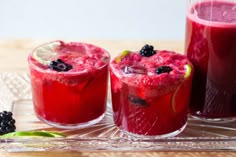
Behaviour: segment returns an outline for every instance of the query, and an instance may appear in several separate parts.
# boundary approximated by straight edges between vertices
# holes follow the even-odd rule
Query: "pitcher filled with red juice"
[[[55,41],[40,46],[33,50],[33,51],[28,58],[30,71],[30,75],[32,87],[32,96],[35,112],[38,118],[44,122],[55,127],[64,128],[68,129],[85,127],[96,123],[102,119],[106,110],[106,105],[108,73],[108,65],[110,58],[108,52],[103,49],[93,45],[84,43],[72,42],[67,43],[60,41]]]
[[[212,122],[228,122],[236,120],[236,0],[198,0],[194,1],[188,0],[188,4],[186,30],[185,51],[187,56],[194,65],[195,73],[193,80],[192,96],[190,106],[191,114],[195,117]]]

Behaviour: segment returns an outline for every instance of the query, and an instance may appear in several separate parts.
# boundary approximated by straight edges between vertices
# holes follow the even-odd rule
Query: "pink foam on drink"
[[[83,72],[94,71],[101,68],[106,65],[109,61],[109,56],[107,53],[103,53],[106,51],[103,49],[90,44],[81,43],[75,42],[65,43],[61,41],[57,41],[60,42],[60,46],[56,47],[55,47],[54,51],[58,53],[58,55],[56,59],[60,59],[66,63],[71,65],[74,67],[70,70],[65,72],[59,72],[60,73],[64,73],[68,74],[76,72]],[[51,73],[59,73],[49,68],[49,66],[47,66],[43,65],[37,61],[31,56],[30,55],[30,60],[37,66],[43,70],[47,71]]]
[[[117,76],[124,82],[134,87],[147,88],[152,89],[156,92],[158,88],[160,92],[150,93],[146,93],[145,96],[153,96],[162,95],[167,93],[176,88],[180,83],[184,81],[184,76],[187,70],[183,67],[187,64],[190,64],[187,57],[174,52],[162,50],[163,51],[159,51],[154,55],[149,57],[145,57],[141,56],[138,52],[136,53],[132,53],[126,56],[117,64],[114,58],[111,64],[112,64],[111,68],[115,69]],[[134,73],[130,73],[126,74],[124,71],[126,66],[131,67],[139,68],[141,69],[145,69],[144,75],[142,72]],[[172,71],[168,73],[156,74],[156,68],[163,66],[171,66]],[[116,83],[114,87],[115,91],[120,88],[120,84]]]
[[[70,72],[74,72],[88,70],[98,69],[104,66],[109,61],[109,57],[107,53],[104,53],[104,50],[100,48],[89,44],[75,43],[70,43],[66,44],[64,43],[56,50],[60,52],[61,56],[58,57],[67,63],[72,65],[73,67],[74,68],[70,70]],[[69,53],[70,55],[67,54]]]

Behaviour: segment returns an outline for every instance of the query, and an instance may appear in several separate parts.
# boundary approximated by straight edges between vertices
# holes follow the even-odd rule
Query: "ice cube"
[[[147,69],[145,67],[141,66],[125,66],[125,68],[123,70],[124,73],[127,74],[133,74],[131,73],[136,74],[147,74]]]

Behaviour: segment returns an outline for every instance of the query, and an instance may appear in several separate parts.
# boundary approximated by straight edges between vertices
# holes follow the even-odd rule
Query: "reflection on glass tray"
[[[190,117],[186,129],[178,136],[171,138],[149,140],[151,139],[137,139],[131,138],[126,134],[119,130],[113,123],[110,101],[108,98],[108,108],[104,119],[100,123],[84,129],[72,130],[56,129],[45,124],[38,120],[34,114],[31,97],[31,92],[29,76],[25,73],[0,73],[0,110],[12,110],[13,113],[16,120],[17,131],[24,130],[46,130],[62,132],[67,135],[65,138],[29,138],[0,139],[0,151],[4,150],[12,152],[19,151],[35,151],[58,150],[70,150],[74,151],[81,150],[236,150],[236,122],[224,124],[208,123],[197,120]]]

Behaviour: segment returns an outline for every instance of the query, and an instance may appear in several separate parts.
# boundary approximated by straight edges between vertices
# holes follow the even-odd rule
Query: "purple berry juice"
[[[156,137],[168,137],[176,135],[182,131],[186,125],[190,95],[192,78],[193,72],[192,65],[189,61],[186,56],[181,55],[174,52],[164,51],[155,51],[151,45],[144,46],[140,52],[125,51],[119,56],[112,60],[110,64],[111,88],[114,122],[120,129],[135,136]]]
[[[72,42],[70,43],[65,43],[61,41],[55,41],[38,47],[30,54],[28,59],[29,61],[30,73],[32,88],[33,103],[35,112],[38,118],[50,125],[61,128],[79,128],[91,125],[102,119],[106,109],[107,94],[108,68],[110,57],[106,51],[98,47],[89,44]]]
[[[194,66],[195,72],[193,83],[191,102],[191,107],[190,107],[192,115],[205,119],[216,121],[221,121],[225,118],[229,118],[236,117],[236,71],[235,73],[236,65],[236,2],[223,1],[219,0],[213,0],[211,1],[203,1],[193,4],[187,13],[186,34],[186,54]]]

